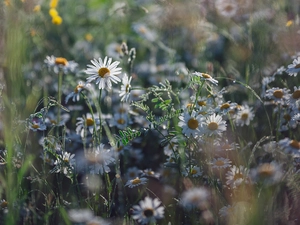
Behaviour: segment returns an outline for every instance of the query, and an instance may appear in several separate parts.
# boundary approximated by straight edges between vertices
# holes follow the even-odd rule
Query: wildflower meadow
[[[186,225],[300,225],[300,0],[5,0],[0,3],[0,225],[20,224],[25,225]]]

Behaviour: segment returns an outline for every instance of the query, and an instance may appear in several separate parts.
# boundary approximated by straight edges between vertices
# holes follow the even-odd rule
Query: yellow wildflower
[[[50,4],[50,8],[56,8],[58,4],[59,0],[51,0]]]
[[[62,22],[62,18],[61,17],[57,15],[58,16],[53,17],[52,19],[52,23],[56,25],[60,25]]]

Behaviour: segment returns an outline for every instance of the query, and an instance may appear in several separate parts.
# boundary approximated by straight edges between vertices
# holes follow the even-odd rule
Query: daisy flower
[[[227,114],[230,110],[234,110],[236,108],[237,104],[238,103],[232,103],[229,101],[221,104],[217,107],[216,106],[215,112],[217,113],[221,113],[223,115]]]
[[[221,136],[222,134],[222,132],[226,131],[226,121],[224,121],[220,115],[219,115],[214,114],[207,117],[203,124],[202,131],[204,133],[210,136],[214,135],[218,135]]]
[[[78,64],[77,63],[73,61],[69,61],[66,59],[62,57],[56,57],[52,55],[53,56],[46,56],[46,58],[44,61],[49,70],[52,69],[57,74],[61,71],[63,71],[64,74],[73,73],[75,72],[78,66]]]
[[[251,169],[250,174],[252,180],[262,182],[267,185],[271,185],[279,182],[283,176],[283,173],[281,168],[279,164],[274,161],[270,163],[264,163],[260,165],[259,165],[255,168]]]
[[[125,185],[126,186],[128,186],[130,188],[136,187],[141,185],[145,185],[147,183],[148,179],[143,177],[139,178],[139,177],[134,178],[136,179],[128,180]]]
[[[94,218],[94,216],[93,212],[89,209],[70,209],[68,212],[69,219],[73,222],[76,223],[84,223],[93,218]]]
[[[209,202],[209,193],[205,188],[201,187],[194,187],[196,188],[192,188],[184,192],[183,193],[180,200],[180,204],[184,207],[188,209],[191,209],[195,207],[201,209],[205,208],[208,206]]]
[[[133,208],[133,219],[137,220],[139,223],[144,224],[153,224],[159,219],[165,218],[164,217],[164,208],[165,207],[161,206],[161,201],[158,199],[157,198],[153,199],[147,196],[145,199],[139,202],[139,205],[134,205]]]
[[[200,77],[200,80],[207,81],[208,81],[215,85],[218,85],[218,81],[212,78],[209,74],[197,72],[195,72],[192,74],[198,77]]]
[[[80,80],[78,84],[75,88],[74,91],[67,95],[65,99],[65,103],[67,104],[70,98],[74,102],[79,101],[80,99],[80,93],[84,90],[90,86],[90,84],[85,84],[85,83],[81,81]]]
[[[126,75],[125,73],[122,79],[122,81],[121,90],[119,95],[121,98],[121,102],[125,101],[126,102],[127,102],[130,96],[131,83],[132,77],[131,77],[128,79],[127,73]]]
[[[123,113],[124,114],[118,113],[114,114],[114,117],[110,120],[110,124],[111,126],[115,126],[120,129],[125,129],[128,125],[130,121],[128,120],[130,120],[127,114]]]
[[[115,59],[119,59],[123,57],[124,56],[124,52],[122,48],[123,46],[124,45],[114,42],[107,45],[106,50],[106,54],[110,56]],[[127,49],[127,53],[128,55],[128,51]]]
[[[44,121],[39,119],[36,119],[32,121],[29,124],[29,128],[33,131],[42,131],[46,130],[47,127]]]
[[[299,155],[300,153],[300,142],[296,141],[298,140],[294,140],[287,138],[283,138],[285,139],[280,140],[278,144],[280,144],[278,145],[284,149],[286,153],[290,153],[294,155]]]
[[[238,167],[234,165],[230,168],[230,169],[226,174],[226,184],[230,186],[230,187],[234,189],[241,185],[243,183],[248,183],[249,179],[248,178],[248,169],[243,166],[242,165]]]
[[[238,143],[234,142],[230,143],[229,142],[226,138],[226,140],[221,142],[218,147],[217,150],[220,151],[229,151],[236,150],[240,148]]]
[[[141,23],[134,23],[132,27],[135,32],[139,34],[139,35],[147,40],[152,42],[156,40],[157,38],[157,33],[154,31],[149,29],[145,24]]]
[[[99,84],[99,89],[105,89],[106,87],[111,90],[112,84],[111,82],[117,83],[121,81],[119,77],[117,75],[121,73],[121,68],[116,67],[118,66],[120,62],[116,61],[112,63],[112,58],[109,58],[105,57],[103,61],[100,57],[97,61],[97,59],[91,60],[92,65],[87,65],[87,70],[85,70],[85,73],[92,76],[87,78],[87,82],[91,83],[89,82],[95,81],[96,84]]]
[[[237,11],[238,11],[238,7],[237,3],[233,0],[217,0],[215,3],[215,8],[216,6],[217,11],[220,15],[225,17],[230,18],[236,15]]]
[[[99,119],[96,115],[92,116],[92,114],[88,113],[87,112],[86,117],[79,117],[77,118],[76,129],[76,133],[81,135],[81,137],[82,137],[86,136],[85,132],[86,132],[87,129],[92,135],[94,131],[94,128],[98,129],[99,123]]]
[[[236,116],[235,117],[235,122],[237,126],[242,126],[246,125],[248,126],[253,119],[254,117],[254,113],[252,111],[252,106],[251,108],[247,105],[242,105],[237,112]]]
[[[300,99],[300,87],[298,87],[294,86],[294,91],[291,95],[289,101],[292,105],[293,104]]]
[[[134,180],[135,178],[140,176],[141,174],[141,170],[140,170],[136,167],[131,167],[127,169],[125,176],[126,179],[130,180]]]
[[[200,134],[201,125],[203,120],[203,116],[201,115],[197,115],[197,114],[194,110],[191,114],[191,115],[187,112],[189,111],[184,111],[179,117],[180,122],[179,120],[178,126],[182,128],[182,133],[183,133],[188,137],[192,136],[195,137],[199,136]]]
[[[196,166],[192,166],[192,169],[191,167],[189,171],[189,175],[191,175],[193,177],[198,177],[202,175],[202,171],[201,171],[200,167]]]
[[[221,157],[219,158],[215,158],[208,164],[212,165],[212,168],[218,168],[216,169],[226,168],[231,166],[231,162],[230,160],[226,158]]]
[[[267,90],[265,96],[267,98],[272,100],[276,103],[283,105],[286,105],[288,100],[290,99],[290,95],[289,92],[290,90],[286,88],[281,88],[275,87],[271,89],[269,89]]]
[[[75,162],[75,158],[74,160],[75,155],[67,152],[63,152],[61,156],[60,154],[54,163],[55,167],[54,166],[53,172],[59,173],[61,172],[67,176],[71,174],[74,168]]]
[[[292,64],[288,65],[288,67],[286,71],[290,76],[297,76],[298,72],[300,72],[300,57],[297,57],[299,58],[294,59]]]
[[[111,171],[109,167],[109,165],[115,162],[115,159],[113,155],[113,151],[112,151],[109,149],[105,149],[105,145],[101,143],[94,151],[86,153],[85,158],[90,166],[89,165],[90,173],[93,174],[101,174],[108,173]]]

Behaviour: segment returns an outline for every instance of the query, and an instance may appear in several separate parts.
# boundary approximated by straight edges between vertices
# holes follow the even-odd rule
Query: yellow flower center
[[[274,172],[274,166],[268,163],[264,163],[266,164],[263,164],[259,167],[258,172],[259,176],[263,177],[264,178],[272,176]]]
[[[215,122],[210,122],[207,127],[208,127],[209,130],[213,131],[218,129],[218,124]]]
[[[220,160],[217,160],[215,163],[215,165],[220,166],[218,167],[224,166],[224,161]]]
[[[295,140],[291,140],[289,145],[294,148],[300,149],[300,143],[299,142]]]
[[[224,144],[222,147],[223,150],[227,150],[232,148],[233,147],[228,144]]]
[[[239,179],[243,179],[244,178],[243,174],[239,173],[237,173],[235,174],[233,179],[235,180]]]
[[[123,146],[121,146],[116,149],[119,153],[123,148]]]
[[[143,26],[142,25],[139,29],[139,31],[141,34],[145,34],[147,31],[147,29]]]
[[[204,101],[199,101],[197,102],[199,106],[206,106],[206,102]]]
[[[143,213],[145,217],[152,217],[154,214],[154,212],[152,208],[148,208],[144,210]]]
[[[78,90],[84,87],[84,86],[80,84],[79,85],[78,84],[74,90],[74,94],[75,92],[76,94],[80,91]]]
[[[292,95],[293,98],[295,99],[299,99],[300,97],[300,90],[296,90]]]
[[[125,124],[125,120],[121,118],[117,120],[117,123],[122,125]]]
[[[233,5],[228,5],[225,7],[225,11],[230,12],[234,9],[232,6]]]
[[[3,201],[0,206],[3,208],[6,208],[8,206],[8,202],[7,201]]]
[[[276,90],[273,92],[273,96],[277,98],[282,98],[284,94],[282,90]]]
[[[187,124],[190,129],[195,130],[198,126],[198,121],[194,118],[190,118]]]
[[[125,92],[128,93],[129,91],[130,85],[128,83],[126,86]]]
[[[202,77],[208,79],[210,79],[212,77],[208,74],[204,73],[202,73]]]
[[[108,68],[104,67],[100,68],[98,71],[98,75],[103,78],[105,75],[110,73],[110,70]]]
[[[87,118],[86,121],[86,126],[90,126],[94,125],[94,120],[91,118]]]
[[[247,114],[249,113],[243,113],[241,116],[242,121],[243,120],[247,120],[249,115]]]
[[[137,185],[135,184],[140,184],[141,182],[141,181],[138,177],[136,178],[133,180],[132,179],[132,184]]]
[[[34,124],[33,123],[32,128],[37,129],[40,127],[38,124]]]
[[[291,120],[291,116],[289,114],[285,114],[283,117],[286,121],[290,121]]]
[[[193,175],[197,174],[197,170],[195,169],[191,169],[191,172],[189,172]]]
[[[228,109],[230,106],[230,104],[229,103],[225,103],[221,105],[220,108],[222,110]]]
[[[60,65],[66,66],[68,63],[67,59],[61,57],[57,57],[55,60],[55,64]]]
[[[147,171],[147,175],[152,176],[155,174],[153,171]]]
[[[187,108],[192,108],[194,105],[195,104],[189,103],[187,104]]]

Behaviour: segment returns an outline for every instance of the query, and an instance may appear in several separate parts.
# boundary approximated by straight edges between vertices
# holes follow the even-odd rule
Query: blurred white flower
[[[157,198],[153,199],[147,196],[145,199],[139,202],[139,205],[134,205],[133,208],[134,209],[132,218],[136,220],[140,223],[143,224],[153,224],[157,221],[156,220],[164,218],[164,208],[165,207],[161,206],[161,201],[158,199]]]

